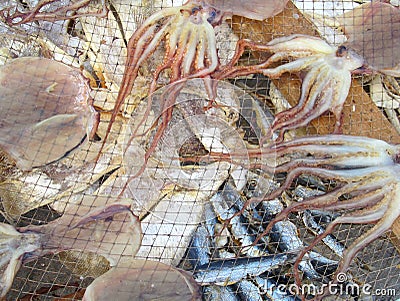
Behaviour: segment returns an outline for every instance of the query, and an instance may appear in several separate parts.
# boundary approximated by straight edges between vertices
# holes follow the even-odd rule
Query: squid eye
[[[194,14],[202,9],[199,8],[201,7],[194,7],[192,10],[192,14]]]
[[[346,54],[347,56],[347,52],[348,50],[346,46],[341,45],[341,46],[338,47],[336,54],[336,56],[341,57],[345,56]]]
[[[217,12],[215,10],[211,10],[208,18],[207,19],[208,22],[211,23],[214,21],[217,15]]]

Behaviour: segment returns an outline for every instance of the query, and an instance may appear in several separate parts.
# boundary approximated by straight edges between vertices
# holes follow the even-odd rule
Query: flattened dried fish
[[[18,167],[24,170],[29,170],[34,167],[44,165],[59,159],[79,145],[88,133],[94,134],[97,128],[98,120],[89,97],[89,88],[85,79],[79,71],[58,62],[41,58],[26,57],[16,59],[5,65],[0,67],[0,96],[2,109],[0,113],[0,146],[15,160]]]
[[[201,300],[198,286],[189,273],[157,261],[143,260],[132,260],[123,262],[95,280],[87,289],[84,296],[83,301],[101,301],[116,300],[120,301],[141,300],[169,300],[173,301],[192,300],[192,301]]]
[[[0,270],[1,274],[0,297],[4,296],[10,287],[17,271],[23,262],[28,262],[46,254],[55,253],[65,250],[79,250],[95,252],[104,256],[110,261],[111,265],[115,265],[125,256],[132,257],[138,249],[141,241],[141,233],[140,224],[136,216],[132,214],[130,207],[122,204],[113,204],[104,207],[100,207],[86,214],[85,211],[91,209],[83,207],[82,215],[71,212],[65,214],[60,218],[45,225],[37,226],[32,225],[18,229],[6,224],[0,223]]]

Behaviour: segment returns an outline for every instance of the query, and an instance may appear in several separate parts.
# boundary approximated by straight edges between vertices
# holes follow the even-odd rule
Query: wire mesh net
[[[1,294],[7,300],[151,300],[161,298],[173,300],[296,300],[323,297],[327,300],[396,300],[400,291],[397,221],[391,220],[399,198],[398,186],[399,152],[394,145],[400,142],[398,53],[399,31],[398,2],[382,3],[366,1],[288,1],[284,10],[268,15],[265,20],[255,20],[265,2],[256,0],[252,9],[241,1],[183,1],[71,0],[37,1],[3,0],[0,4],[0,198],[1,202],[0,247]],[[279,138],[291,141],[301,137],[317,137],[309,147],[279,147]],[[338,118],[345,138],[340,138],[343,148],[326,142],[337,127]],[[358,243],[362,247],[342,272],[340,267]],[[310,205],[291,210],[278,222],[274,219],[286,209],[303,202]],[[383,145],[377,140],[353,140],[353,136],[364,136],[392,143]],[[341,118],[335,112],[335,107],[342,98],[344,102]],[[291,111],[279,128],[274,118]],[[378,232],[374,226],[388,223],[391,230]],[[325,238],[320,237],[337,220],[341,221]],[[264,1],[280,7],[283,1]],[[296,256],[308,246],[312,247],[300,257]],[[307,202],[313,199],[321,202],[322,206]],[[293,111],[300,99],[300,109]]]

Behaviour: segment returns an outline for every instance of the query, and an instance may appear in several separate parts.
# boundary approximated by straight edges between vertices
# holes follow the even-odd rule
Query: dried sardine
[[[270,255],[258,257],[245,258],[223,259],[214,261],[209,264],[204,265],[197,268],[194,273],[194,277],[197,282],[202,285],[214,284],[221,285],[227,285],[235,283],[247,277],[248,275],[253,276],[257,276],[265,272],[270,271],[289,262],[294,258],[294,254],[273,254],[275,255]]]
[[[241,301],[240,297],[236,294],[231,286],[226,286],[210,285],[208,286],[204,286],[202,287],[203,295],[203,299],[206,301],[222,300],[225,301]]]
[[[309,210],[305,210],[302,215],[305,226],[316,235],[321,235],[319,234],[324,233],[325,229],[324,227],[318,224]],[[345,249],[345,246],[337,240],[338,239],[331,234],[329,235],[328,235],[322,240],[335,254],[341,258]]]
[[[237,295],[242,299],[240,300],[253,301],[261,301],[263,300],[260,293],[260,290],[257,285],[252,282],[248,280],[242,280],[237,283],[233,285],[237,288]]]
[[[304,246],[302,241],[298,235],[298,230],[296,226],[292,222],[288,221],[280,221],[275,224],[272,229],[270,236],[271,240],[277,243],[280,250],[284,252],[296,251],[300,251]],[[308,260],[302,260],[299,264],[299,268],[304,274],[308,279],[316,280],[320,281],[322,278],[315,270]]]
[[[193,235],[191,242],[188,248],[188,252],[189,262],[192,262],[192,266],[201,265],[199,266],[209,263],[210,259],[210,241],[208,232],[206,228],[201,224],[196,230]]]
[[[255,257],[268,254],[265,247],[260,245],[252,246],[257,236],[249,231],[249,224],[247,227],[243,217],[240,215],[235,216],[239,211],[229,201],[223,191],[215,194],[210,200],[219,218],[223,221],[229,221],[229,229],[232,234],[232,238],[238,242],[240,250],[240,253]]]

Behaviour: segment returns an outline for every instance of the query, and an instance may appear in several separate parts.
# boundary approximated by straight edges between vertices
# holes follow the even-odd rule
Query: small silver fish
[[[229,197],[226,197],[226,194],[222,192],[219,192],[212,197],[211,202],[217,215],[218,215],[220,219],[224,221],[229,220],[230,232],[232,233],[233,239],[239,242],[241,247],[240,253],[255,257],[267,255],[266,247],[264,248],[257,245],[253,247],[253,243],[256,239],[256,235],[249,233],[249,226],[241,215],[233,216],[239,212],[234,206],[230,206],[230,201]]]
[[[304,224],[310,231],[316,235],[318,235],[324,233],[325,231],[324,227],[323,227],[316,222],[313,216],[309,210],[305,210],[303,213],[302,217]],[[344,245],[339,242],[332,234],[328,234],[323,240],[324,243],[337,255],[341,258],[345,249]]]
[[[304,245],[302,241],[298,236],[298,230],[296,226],[292,222],[288,221],[280,221],[275,224],[272,229],[270,236],[271,240],[278,243],[278,247],[282,252],[298,251],[304,248]],[[309,256],[305,256],[303,260],[299,263],[299,268],[304,274],[308,279],[321,280],[321,277],[308,260],[305,259]]]
[[[332,274],[337,270],[338,266],[338,261],[330,259],[316,252],[312,251],[308,254],[310,261],[316,271],[320,274],[324,276],[328,276]],[[331,280],[330,278],[327,280]]]
[[[285,254],[277,254],[258,257],[244,258],[236,258],[224,260],[217,260],[203,266],[198,267],[193,274],[195,280],[201,285],[215,284],[224,286],[236,283],[241,280],[246,278],[248,276],[256,276],[268,271],[272,270],[293,260],[295,256],[294,254]]]
[[[263,300],[261,296],[260,291],[257,285],[256,285],[252,282],[248,280],[242,280],[237,283],[233,285],[236,289],[238,295],[240,296],[241,300],[252,301],[261,301]]]
[[[210,285],[208,286],[204,286],[202,290],[203,292],[203,300],[208,301],[240,301],[240,299],[237,295],[232,288],[233,287],[227,286]]]
[[[203,225],[199,225],[195,232],[193,236],[190,244],[188,248],[188,253],[189,261],[194,267],[197,265],[204,265],[209,263],[210,259],[210,244],[209,237],[207,229]]]

